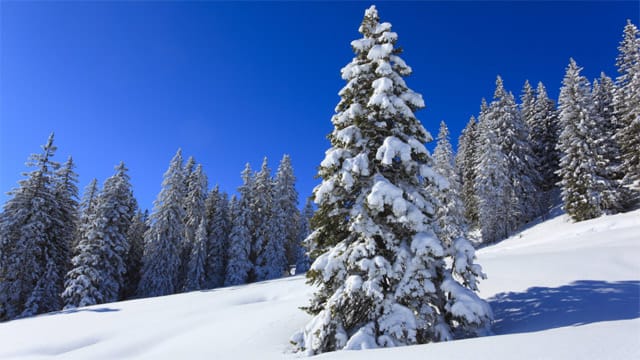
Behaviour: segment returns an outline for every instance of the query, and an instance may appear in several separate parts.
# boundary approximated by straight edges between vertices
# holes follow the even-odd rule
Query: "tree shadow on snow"
[[[64,310],[57,312],[58,313],[64,314],[68,314],[80,312],[89,312],[102,313],[117,312],[121,310],[119,309],[118,309],[102,307],[100,308],[76,308]]]
[[[532,332],[568,326],[576,326],[596,322],[632,319],[640,317],[640,281],[628,281],[614,282],[581,280],[567,285],[555,288],[533,287],[521,293],[510,292],[498,294],[489,300],[494,313],[494,320],[493,330],[495,334],[507,334]]]

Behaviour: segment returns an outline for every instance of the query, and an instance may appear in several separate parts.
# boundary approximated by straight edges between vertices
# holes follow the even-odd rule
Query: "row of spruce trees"
[[[309,233],[309,221],[314,211],[309,202],[301,214],[297,207],[298,194],[295,188],[295,179],[289,156],[284,155],[274,178],[269,171],[266,158],[260,171],[254,174],[247,163],[239,196],[230,198],[217,187],[210,190],[203,169],[191,156],[184,165],[180,149],[171,161],[152,214],[140,210],[134,196],[125,165],[121,162],[100,189],[95,178],[85,189],[82,199],[78,204],[77,178],[72,158],[62,165],[52,160],[56,150],[51,134],[41,154],[32,155],[29,165],[35,167],[11,194],[0,216],[0,321],[68,308],[98,304],[132,298],[164,295],[187,291],[213,288],[281,277],[295,265],[297,272],[305,272],[310,263],[301,242]]]
[[[323,182],[314,189],[313,196],[318,208],[312,220],[313,233],[306,239],[317,258],[307,273],[308,282],[317,290],[305,310],[314,317],[290,339],[295,349],[310,355],[342,349],[366,349],[433,342],[488,333],[493,316],[489,305],[476,294],[478,280],[485,277],[465,233],[470,228],[480,228],[483,242],[493,242],[506,237],[523,224],[549,212],[559,187],[566,212],[577,221],[626,210],[637,200],[640,148],[640,45],[637,28],[629,22],[625,28],[617,64],[620,75],[616,82],[604,75],[591,86],[572,59],[566,72],[557,110],[542,83],[534,90],[527,81],[519,105],[498,76],[492,103],[483,100],[478,121],[473,117],[463,132],[455,159],[446,125],[441,123],[437,145],[431,157],[423,145],[433,139],[413,113],[425,106],[422,97],[408,88],[404,80],[413,71],[399,56],[396,33],[391,31],[391,24],[380,21],[374,5],[367,9],[359,30],[363,37],[351,43],[355,56],[341,71],[346,84],[332,119],[334,130],[329,136],[331,146],[318,170]]]
[[[507,237],[521,226],[537,217],[546,215],[560,190],[564,209],[576,222],[628,210],[637,200],[640,176],[640,44],[637,27],[629,22],[625,27],[617,61],[619,76],[615,81],[603,73],[591,83],[579,73],[582,69],[571,59],[563,80],[557,109],[541,82],[534,91],[528,81],[524,85],[518,105],[512,93],[505,90],[502,79],[498,76],[493,101],[488,104],[483,98],[479,118],[472,117],[460,136],[455,162],[461,185],[460,196],[463,202],[465,219],[471,228],[480,228],[483,242],[490,243]]]

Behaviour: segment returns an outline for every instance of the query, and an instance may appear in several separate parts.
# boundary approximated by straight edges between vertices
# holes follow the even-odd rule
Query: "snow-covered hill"
[[[573,224],[564,216],[559,216],[529,229],[496,245],[479,250],[478,257],[490,279],[481,283],[481,296],[489,299],[495,314],[495,336],[410,347],[361,351],[344,351],[320,355],[319,359],[493,359],[640,359],[640,210]],[[39,359],[55,357],[69,359],[123,359],[127,358],[166,359],[274,359],[300,357],[290,353],[288,342],[290,336],[304,325],[309,316],[296,308],[306,304],[311,291],[301,276],[237,287],[101,305],[0,324],[0,358]]]

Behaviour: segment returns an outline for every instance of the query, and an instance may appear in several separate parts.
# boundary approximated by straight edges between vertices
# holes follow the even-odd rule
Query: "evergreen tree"
[[[254,276],[249,280],[259,281],[272,279],[281,277],[286,267],[285,229],[277,223],[278,219],[274,200],[274,183],[271,177],[271,172],[268,166],[267,158],[265,157],[260,171],[256,174],[255,178],[252,208],[253,228],[252,233],[251,258],[254,264]]]
[[[541,206],[543,213],[549,210],[552,205],[552,196],[551,192],[554,190],[559,179],[556,173],[559,166],[559,154],[556,148],[558,141],[559,129],[557,112],[553,100],[549,99],[545,88],[543,84],[539,81],[536,91],[535,101],[533,107],[533,115],[524,118],[529,128],[529,141],[531,145],[532,155],[536,160],[537,167],[537,171],[540,177],[538,186],[541,192]]]
[[[479,145],[476,119],[472,116],[466,126],[463,130],[458,143],[458,152],[455,158],[455,164],[461,183],[461,190],[460,197],[463,204],[465,219],[470,227],[474,228],[479,226],[478,209],[478,199],[475,192],[475,186],[477,170],[478,156],[477,150]]]
[[[55,189],[56,182],[54,172],[60,165],[52,160],[56,150],[53,144],[54,136],[51,134],[41,154],[32,154],[27,165],[35,168],[32,172],[23,174],[27,177],[19,182],[19,187],[9,192],[10,198],[5,204],[0,217],[0,321],[57,310],[61,307],[59,295],[62,291],[65,265],[58,262],[65,255],[60,253],[64,248],[56,236],[64,232],[56,215],[59,207]]]
[[[514,228],[513,213],[518,212],[512,199],[515,199],[515,191],[512,186],[509,159],[502,145],[503,138],[507,136],[505,129],[500,128],[507,123],[502,115],[504,105],[500,103],[505,102],[507,95],[503,87],[501,78],[498,76],[494,100],[489,107],[484,104],[481,108],[480,119],[478,126],[478,161],[476,165],[476,175],[475,190],[478,200],[478,213],[483,242],[490,243],[506,238]],[[509,112],[508,116],[513,116],[513,112]]]
[[[311,233],[310,222],[314,212],[312,201],[311,199],[307,199],[302,213],[300,217],[299,225],[298,232],[299,230],[298,239],[295,273],[296,275],[304,273],[309,269],[311,262],[309,255],[310,249],[309,249],[305,240]]]
[[[300,214],[297,207],[298,203],[298,193],[295,187],[296,178],[295,178],[289,155],[284,155],[281,161],[277,171],[274,183],[274,204],[275,210],[273,210],[275,230],[278,236],[284,236],[284,242],[286,253],[286,265],[291,265],[295,264],[298,256],[299,242],[299,230]]]
[[[625,181],[629,184],[635,183],[636,190],[640,188],[640,62],[640,34],[637,27],[628,20],[624,30],[623,38],[618,49],[619,53],[616,64],[620,75],[617,79],[618,90],[616,93],[615,110],[620,127],[615,137],[621,148]]]
[[[424,107],[422,97],[408,88],[402,78],[412,72],[399,56],[400,50],[395,47],[397,34],[390,31],[391,24],[379,22],[377,11],[373,5],[367,10],[359,31],[364,37],[351,43],[356,55],[351,63],[342,69],[342,77],[348,83],[340,92],[341,100],[332,119],[334,130],[329,136],[331,146],[320,166],[319,174],[323,181],[314,191],[314,198],[319,207],[313,221],[315,230],[310,239],[319,252],[324,252],[315,261],[307,275],[309,282],[318,287],[306,310],[314,316],[301,333],[296,334],[292,340],[299,350],[314,354],[341,349],[356,349],[405,345],[450,339],[454,333],[485,329],[490,319],[490,307],[472,291],[457,282],[446,268],[445,253],[442,242],[433,232],[433,201],[426,189],[427,185],[435,183],[439,178],[430,166],[432,162],[424,145],[431,137],[414,115],[414,111]]]
[[[193,244],[188,265],[188,269],[185,284],[185,291],[189,291],[200,290],[204,288],[206,279],[205,269],[207,256],[207,230],[206,219],[202,218],[196,232],[195,242]]]
[[[206,210],[208,222],[208,237],[206,271],[207,278],[206,283],[208,288],[214,288],[223,286],[224,282],[227,263],[227,251],[229,239],[230,225],[228,197],[226,193],[221,193],[217,186],[208,194],[206,205]]]
[[[138,211],[132,219],[131,224],[127,233],[127,237],[130,247],[126,257],[126,271],[124,292],[123,297],[126,299],[134,297],[138,287],[141,275],[142,265],[142,261],[144,250],[144,235],[149,228],[147,223],[148,219],[148,212],[146,209],[145,212]]]
[[[74,252],[80,240],[86,233],[88,227],[91,219],[95,212],[95,206],[98,195],[100,191],[97,183],[97,179],[93,178],[84,190],[82,198],[78,208],[79,214],[78,222],[75,228],[74,239],[71,245],[71,251]],[[73,256],[78,255],[73,252]]]
[[[231,232],[229,236],[229,241],[227,257],[227,264],[224,282],[224,286],[230,286],[244,284],[247,282],[252,266],[249,258],[251,243],[251,236],[250,232],[251,224],[251,218],[246,198],[242,197],[237,201],[234,196],[231,201],[230,209],[232,222]],[[239,191],[242,195],[250,186],[251,177],[249,164],[243,173],[243,178],[245,182]],[[247,170],[250,172],[246,175]]]
[[[138,289],[138,295],[144,297],[161,296],[175,293],[178,289],[178,273],[180,269],[180,253],[184,235],[184,212],[183,204],[186,192],[185,185],[182,153],[180,148],[171,161],[168,169],[165,173],[162,188],[154,205],[154,210],[150,217],[150,228],[145,234],[145,245],[143,257],[143,265],[141,277]]]
[[[463,205],[460,199],[460,185],[453,164],[453,150],[449,138],[449,131],[444,121],[441,123],[436,146],[433,153],[434,165],[435,172],[443,178],[448,184],[447,188],[441,189],[436,186],[431,186],[432,196],[436,199],[438,204],[435,216],[437,225],[436,230],[439,239],[448,247],[452,245],[454,240],[465,236],[466,228]]]
[[[254,191],[254,174],[248,162],[242,173],[243,184],[238,189],[239,199],[233,197],[230,205],[231,223],[231,227],[227,252],[227,261],[224,285],[227,286],[243,284],[247,283],[253,270],[253,263],[251,259],[252,235],[252,230],[254,226],[252,214],[252,207]]]
[[[565,211],[576,221],[581,221],[597,217],[602,214],[600,190],[598,182],[602,180],[596,174],[597,149],[592,137],[596,125],[593,108],[593,102],[590,95],[590,85],[587,79],[580,75],[581,69],[572,58],[564,77],[559,99],[559,114],[561,129],[558,145],[558,149],[561,153],[559,174],[561,178],[562,197]]]
[[[602,178],[600,195],[601,199],[601,209],[606,213],[612,214],[622,211],[625,207],[630,194],[622,185],[624,174],[621,161],[621,149],[615,138],[620,126],[614,111],[614,95],[616,90],[615,85],[611,78],[601,72],[600,81],[594,80],[592,89],[593,109],[596,128],[590,136],[594,142],[597,153],[596,164],[596,173],[598,177]]]
[[[185,168],[185,173],[187,177],[185,182],[186,196],[184,200],[184,206],[185,216],[183,221],[184,225],[184,237],[181,246],[181,275],[178,281],[178,289],[182,289],[185,285],[186,278],[193,252],[192,248],[196,241],[196,232],[206,215],[206,210],[205,206],[207,195],[208,182],[201,165],[195,165],[195,160],[190,157]]]
[[[78,198],[77,175],[74,171],[75,165],[72,158],[70,156],[67,161],[55,174],[54,187],[56,201],[59,205],[56,213],[59,223],[59,233],[56,235],[57,239],[58,253],[61,258],[56,261],[60,264],[69,265],[70,248],[73,244],[78,220]]]
[[[129,248],[127,235],[136,206],[133,196],[126,167],[121,162],[116,168],[116,173],[105,181],[103,190],[97,198],[95,214],[91,219],[86,235],[81,238],[76,251],[77,255],[72,259],[73,268],[66,276],[65,289],[62,294],[66,308],[70,308],[117,301],[121,299],[121,295],[124,291],[126,267],[125,261]]]

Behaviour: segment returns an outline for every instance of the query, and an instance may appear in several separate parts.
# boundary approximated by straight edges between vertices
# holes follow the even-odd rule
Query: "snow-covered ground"
[[[640,210],[574,224],[560,216],[533,227],[496,245],[479,250],[478,257],[490,279],[481,282],[481,295],[490,301],[496,317],[494,328],[496,336],[400,348],[359,351],[344,351],[320,355],[318,359],[493,359],[640,359]],[[121,359],[130,358],[163,359],[274,359],[300,357],[289,352],[288,338],[304,325],[309,316],[296,308],[306,304],[311,291],[300,276],[263,283],[149,299],[107,304],[0,324],[0,358],[39,359],[55,357],[67,359]]]

